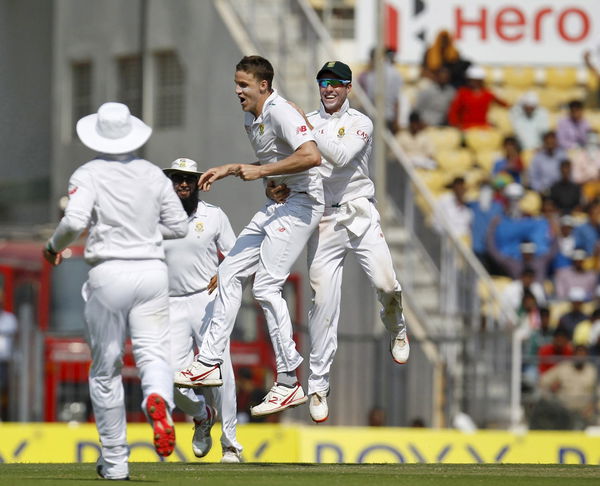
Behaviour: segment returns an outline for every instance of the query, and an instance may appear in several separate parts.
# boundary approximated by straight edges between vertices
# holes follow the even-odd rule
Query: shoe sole
[[[174,425],[169,420],[169,416],[166,402],[159,394],[151,394],[148,398],[146,405],[146,411],[152,422],[153,432],[153,441],[155,449],[158,455],[165,457],[169,456],[174,451],[175,445],[175,432]]]
[[[281,407],[267,411],[259,412],[254,412],[254,408],[251,408],[251,416],[256,417],[268,415],[280,412],[289,408],[294,408],[307,402],[309,398],[306,396],[296,401],[294,401],[287,405],[283,407]]]
[[[175,382],[175,386],[178,388],[184,388],[191,389],[205,387],[217,387],[222,386],[223,382],[222,379],[216,379],[214,380],[207,380],[202,382],[194,383],[183,383]]]
[[[408,361],[408,356],[405,361],[400,361],[395,358],[392,351],[393,347],[393,343],[391,341],[389,351],[390,349],[390,353],[394,362],[401,365],[406,364]],[[410,351],[410,346],[409,348],[409,353]]]

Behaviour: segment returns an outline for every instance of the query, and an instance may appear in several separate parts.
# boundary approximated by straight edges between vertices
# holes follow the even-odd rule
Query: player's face
[[[328,83],[324,88],[319,82],[319,90],[322,103],[327,113],[332,114],[340,110],[347,98],[352,86],[351,83],[343,85],[334,86],[335,82],[334,83]],[[330,79],[335,81],[335,76],[328,76],[327,73],[324,73],[323,79]]]
[[[197,190],[198,176],[192,174],[175,173],[171,177],[173,184],[174,189],[180,200],[185,200],[191,197],[192,194]]]
[[[235,92],[240,102],[243,111],[253,113],[256,117],[261,112],[264,100],[268,95],[268,84],[266,80],[261,81],[257,80],[253,74],[243,71],[236,71],[235,76]]]

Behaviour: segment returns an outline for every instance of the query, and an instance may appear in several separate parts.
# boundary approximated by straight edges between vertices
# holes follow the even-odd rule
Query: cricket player
[[[391,255],[380,226],[380,216],[374,204],[374,185],[369,177],[368,166],[371,153],[373,125],[367,116],[350,107],[347,99],[352,87],[352,73],[349,66],[339,61],[325,63],[317,75],[321,104],[320,109],[310,113],[305,117],[324,159],[320,167],[325,197],[325,211],[318,227],[308,243],[309,276],[313,293],[313,304],[309,312],[310,358],[310,373],[308,382],[309,410],[312,420],[318,423],[327,420],[329,413],[327,398],[329,391],[329,373],[337,348],[337,328],[339,319],[343,268],[346,256],[352,252],[375,288],[382,307],[380,315],[390,335],[390,351],[395,362],[402,364],[408,360],[409,346],[402,309],[401,288],[394,271]],[[269,196],[279,201],[286,196],[286,187],[268,189]]]
[[[303,361],[292,338],[292,325],[287,305],[282,296],[282,288],[295,261],[305,246],[323,213],[323,196],[321,180],[316,166],[320,164],[321,157],[313,137],[301,115],[272,88],[273,68],[267,60],[259,56],[246,56],[237,64],[235,75],[235,91],[245,115],[245,128],[258,159],[255,164],[229,164],[209,169],[200,177],[199,186],[207,192],[215,181],[228,176],[237,176],[246,181],[263,178],[266,183],[285,183],[290,190],[289,196],[284,203],[279,204],[269,199],[239,235],[234,246],[218,269],[218,295],[215,301],[213,317],[195,362],[188,368],[175,374],[175,385],[186,387],[205,386],[218,386],[222,384],[220,366],[241,302],[243,281],[254,274],[253,295],[264,311],[275,354],[277,371],[276,381],[262,402],[250,410],[253,417],[271,414],[306,402],[307,398],[296,376],[296,370]]]
[[[174,369],[180,369],[194,360],[194,344],[199,347],[212,313],[217,269],[219,262],[219,252],[226,256],[236,239],[228,218],[220,208],[199,200],[198,180],[201,174],[195,161],[187,158],[179,158],[172,162],[171,167],[163,170],[173,183],[173,187],[188,216],[188,235],[184,238],[167,240],[164,245],[169,277],[169,307],[171,327],[171,350]],[[193,389],[175,388],[174,398],[176,405],[194,419],[194,433],[192,441],[192,450],[197,457],[203,457],[210,451],[212,444],[210,432],[219,411],[222,419],[222,431],[221,440],[223,453],[221,462],[241,462],[242,447],[236,440],[236,388],[228,341],[223,358],[223,388],[205,389],[217,406],[207,405],[203,393]]]
[[[97,463],[97,474],[106,479],[129,479],[128,463],[129,451],[126,436],[126,418],[121,371],[127,329],[131,336],[134,358],[140,373],[143,397],[142,408],[153,428],[154,447],[160,456],[169,456],[175,448],[175,431],[170,413],[174,405],[168,311],[168,278],[159,223],[168,237],[177,238],[185,236],[188,229],[187,216],[168,179],[157,166],[135,156],[133,152],[147,142],[152,132],[151,128],[130,114],[128,107],[119,103],[105,103],[93,114],[79,120],[75,128],[82,143],[100,154],[74,172],[69,181],[69,199],[64,215],[43,251],[44,257],[53,265],[60,264],[62,251],[88,227],[89,231],[84,254],[85,259],[92,267],[82,291],[85,302],[86,339],[91,349],[92,359],[89,375],[90,394],[101,444],[101,454]]]

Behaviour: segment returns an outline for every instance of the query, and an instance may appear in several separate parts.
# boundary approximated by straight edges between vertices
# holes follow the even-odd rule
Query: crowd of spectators
[[[432,225],[441,232],[441,220],[447,221],[455,236],[468,243],[499,286],[503,304],[513,310],[524,339],[524,384],[554,404],[564,408],[578,426],[598,421],[598,373],[600,359],[600,138],[586,118],[586,106],[583,100],[573,99],[565,103],[561,112],[554,112],[554,122],[534,90],[526,90],[512,105],[485,82],[486,70],[462,57],[447,31],[441,31],[426,52],[421,65],[421,76],[413,103],[400,109],[410,111],[407,123],[396,132],[396,140],[419,173],[438,170],[447,173],[446,192],[438,191],[436,205],[431,214]],[[442,131],[447,127],[460,130],[461,138],[456,151],[469,149],[469,131],[498,131],[488,115],[493,105],[505,110],[513,133],[503,132],[503,139],[491,164],[483,164],[475,152],[472,165],[462,173],[441,166],[440,151],[431,137],[431,126]],[[478,180],[476,187],[468,187],[467,181]],[[596,70],[590,74],[600,77]]]

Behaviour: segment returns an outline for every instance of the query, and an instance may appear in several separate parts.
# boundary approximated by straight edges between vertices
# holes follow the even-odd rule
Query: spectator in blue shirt
[[[588,206],[588,221],[574,229],[573,233],[575,240],[575,247],[584,249],[588,255],[597,255],[597,250],[598,242],[600,238],[600,200],[593,200]]]

